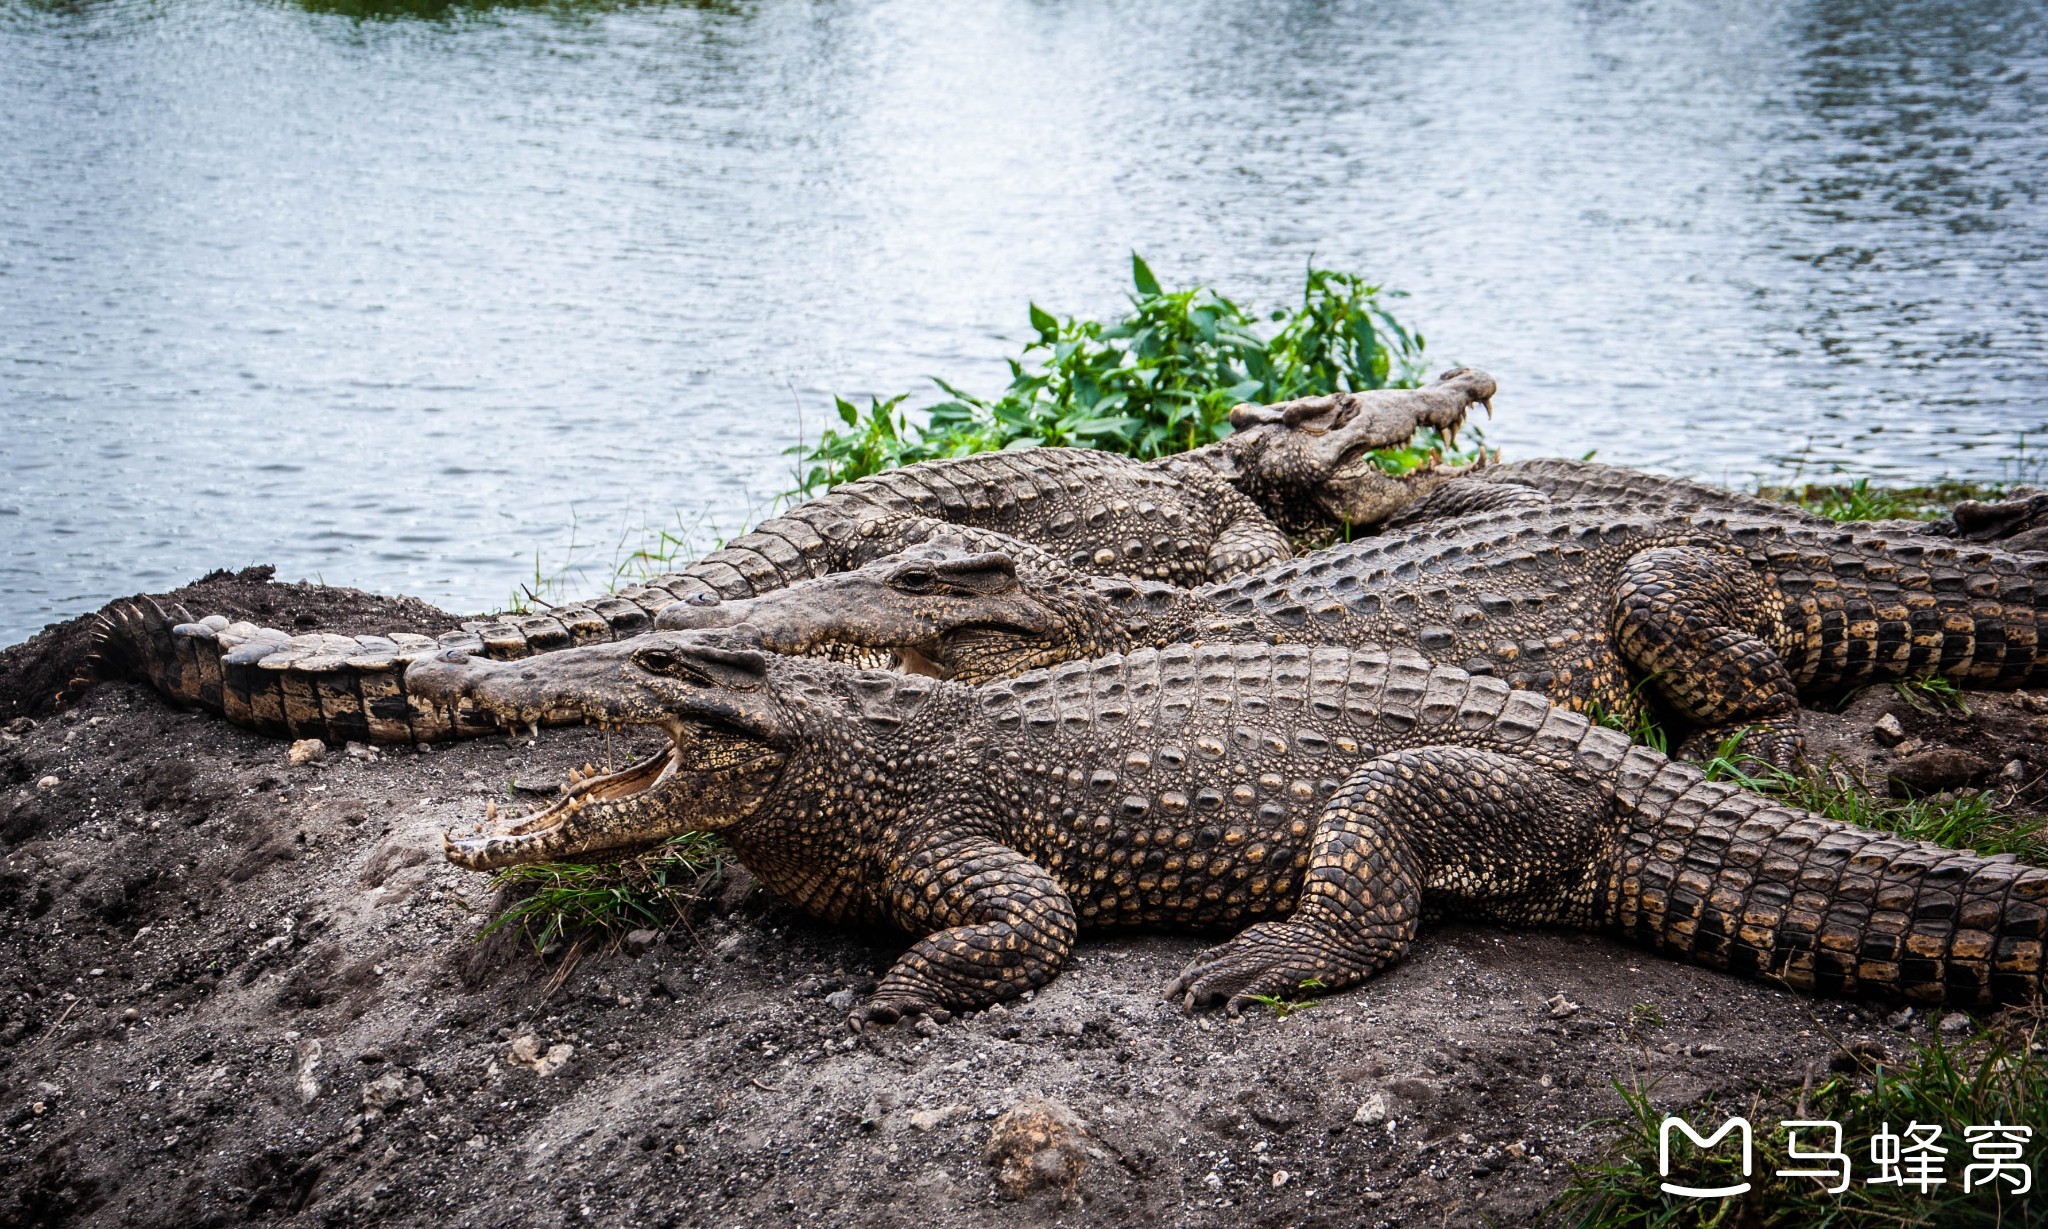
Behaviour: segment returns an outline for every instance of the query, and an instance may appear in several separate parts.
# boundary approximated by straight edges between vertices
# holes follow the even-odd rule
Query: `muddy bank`
[[[1446,925],[1426,932],[1413,957],[1370,985],[1289,1016],[1187,1017],[1157,996],[1203,941],[1192,937],[1085,939],[1072,967],[1032,1000],[939,1025],[849,1036],[844,1012],[901,950],[897,936],[845,933],[798,917],[735,879],[678,929],[623,945],[564,946],[544,960],[506,935],[475,940],[498,904],[482,878],[444,865],[437,832],[520,789],[552,789],[572,764],[604,760],[603,735],[581,731],[288,766],[283,745],[168,707],[125,682],[94,688],[74,709],[0,736],[0,1169],[17,1177],[0,1195],[1,1225],[723,1225],[1270,1225],[1475,1224],[1529,1220],[1608,1136],[1582,1125],[1622,1110],[1612,1079],[1654,1081],[1659,1105],[1798,1084],[1851,1043],[1902,1050],[1935,1022],[1918,1013],[1814,1000],[1659,959],[1599,938]],[[1970,696],[1970,714],[1922,711],[1885,689],[1806,723],[1818,749],[1877,776],[1931,749],[1970,755],[1949,765],[2039,809],[2046,697]],[[1871,736],[1886,714],[1900,721],[1903,753]],[[1053,1098],[1064,1111],[1001,1117],[1033,1097]],[[1015,1202],[998,1185],[1004,1172],[1032,1187]]]

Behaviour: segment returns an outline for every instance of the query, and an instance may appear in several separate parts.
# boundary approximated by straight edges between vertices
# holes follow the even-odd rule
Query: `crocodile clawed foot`
[[[1337,970],[1328,955],[1326,938],[1305,925],[1289,922],[1267,922],[1254,925],[1228,942],[1201,953],[1166,990],[1167,1001],[1179,1000],[1189,1013],[1220,998],[1228,1015],[1237,1016],[1245,1006],[1267,999],[1313,994],[1354,979]]]
[[[873,999],[853,1009],[849,1014],[847,1022],[850,1030],[856,1033],[887,1028],[902,1020],[928,1015],[937,1024],[949,1023],[953,1015],[942,1006],[922,999],[889,997]]]

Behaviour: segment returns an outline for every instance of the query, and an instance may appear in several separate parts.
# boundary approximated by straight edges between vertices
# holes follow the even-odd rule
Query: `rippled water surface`
[[[602,584],[618,542],[677,523],[708,543],[788,484],[783,449],[828,412],[830,395],[900,392],[933,373],[993,392],[1025,330],[1028,299],[1067,313],[1115,310],[1135,247],[1170,281],[1202,280],[1263,304],[1290,296],[1309,257],[1401,286],[1436,358],[1485,366],[1503,385],[1490,438],[1514,455],[1582,454],[1729,480],[1801,465],[1905,477],[2005,474],[2022,434],[2048,425],[2048,20],[2040,3],[1463,2],[986,0],[969,6],[867,0],[463,7],[271,0],[0,1],[0,642],[124,592],[170,586],[212,567],[275,561],[281,574],[416,594],[461,610],[499,606],[519,580],[575,562],[570,588]]]

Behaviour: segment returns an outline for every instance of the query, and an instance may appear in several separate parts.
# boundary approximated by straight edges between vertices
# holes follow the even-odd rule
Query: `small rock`
[[[1352,1118],[1353,1124],[1364,1126],[1376,1125],[1388,1121],[1391,1111],[1390,1100],[1383,1091],[1373,1091],[1359,1105]]]
[[[859,1126],[866,1130],[873,1130],[896,1106],[899,1099],[894,1091],[884,1089],[872,1096],[864,1106]]]
[[[996,1168],[999,1187],[1009,1198],[1018,1199],[1043,1186],[1058,1189],[1062,1203],[1071,1199],[1088,1162],[1086,1126],[1069,1108],[1057,1101],[1034,1098],[1018,1103],[994,1122],[983,1155],[984,1161]]]
[[[1989,776],[1994,770],[1991,764],[1975,754],[1954,747],[1936,747],[1904,757],[1888,766],[1886,775],[1895,793],[1902,787],[1915,792],[1930,793],[1966,785]]]
[[[1974,1029],[1974,1023],[1967,1014],[1960,1012],[1949,1012],[1942,1017],[1937,1027],[1943,1038],[1952,1041],[1968,1035]]]
[[[623,950],[630,956],[637,959],[643,956],[657,944],[661,937],[660,933],[651,929],[642,928],[631,931],[625,935],[622,944]]]
[[[1271,1186],[1276,1189],[1286,1186],[1292,1176],[1289,1171],[1282,1169],[1276,1169],[1271,1176]]]
[[[346,744],[345,753],[348,757],[368,762],[377,762],[381,757],[377,748],[364,743],[351,741]]]
[[[909,1117],[910,1126],[921,1132],[928,1132],[948,1122],[964,1110],[962,1105],[950,1105],[940,1108],[923,1110],[912,1113]]]
[[[1523,1159],[1527,1154],[1527,1145],[1521,1141],[1516,1141],[1505,1146],[1504,1150],[1507,1155],[1516,1159]]]
[[[381,1116],[387,1109],[424,1094],[424,1082],[419,1076],[395,1071],[388,1071],[362,1086],[361,1103],[367,1116],[372,1117]]]
[[[1559,992],[1550,998],[1546,1002],[1550,1018],[1557,1019],[1567,1018],[1578,1013],[1581,1009],[1579,1005],[1567,999],[1563,993]]]
[[[1999,780],[2006,785],[2016,786],[2024,783],[2027,777],[2027,765],[2024,760],[2015,758],[2005,764],[1999,774]]]
[[[2024,710],[2035,714],[2048,714],[2048,695],[2026,692],[2016,692],[2015,697]],[[15,732],[10,725],[10,732]]]
[[[1909,1027],[1914,1018],[1915,1014],[1913,1007],[1906,1007],[1885,1017],[1885,1022],[1888,1027],[1898,1030],[1903,1030]]]
[[[61,779],[54,775],[46,775],[37,781],[36,786],[38,790],[46,791],[57,788],[62,784]]]
[[[534,1034],[524,1034],[512,1040],[507,1060],[510,1064],[532,1070],[539,1076],[549,1076],[560,1070],[574,1054],[574,1046],[564,1043],[547,1046]]]
[[[1895,747],[1905,740],[1906,733],[1898,717],[1892,713],[1886,713],[1874,723],[1872,733],[1874,738],[1884,746]]]
[[[859,1002],[859,995],[855,990],[849,987],[835,991],[825,997],[824,1001],[827,1007],[840,1012],[848,1012]]]
[[[303,766],[324,761],[328,749],[322,740],[314,738],[294,741],[290,746],[287,753],[288,762],[293,766]]]
[[[36,728],[36,722],[26,717],[18,717],[8,722],[4,728],[6,733],[17,737],[24,736]]]
[[[1925,749],[1925,743],[1920,740],[1909,738],[1897,744],[1892,750],[1895,757],[1900,758],[1906,758],[1917,754]]]
[[[322,1043],[315,1039],[294,1037],[294,1054],[296,1062],[296,1090],[302,1104],[309,1104],[318,1098],[323,1090],[317,1076],[323,1053]]]

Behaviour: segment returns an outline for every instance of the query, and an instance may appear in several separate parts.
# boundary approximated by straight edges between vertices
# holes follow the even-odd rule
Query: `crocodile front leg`
[[[1709,758],[1724,739],[1747,732],[1743,751],[1778,767],[1793,767],[1803,755],[1803,739],[1797,723],[1798,697],[1795,682],[1777,649],[1754,631],[1772,614],[1765,587],[1745,558],[1692,547],[1666,547],[1643,551],[1628,561],[1619,578],[1611,630],[1621,657],[1646,676],[1670,705],[1697,727],[1676,750],[1677,757],[1696,760]]]
[[[1358,983],[1404,955],[1416,932],[1425,899],[1433,910],[1514,922],[1587,924],[1592,920],[1596,887],[1593,839],[1607,810],[1598,793],[1503,754],[1457,746],[1433,746],[1381,756],[1361,766],[1332,798],[1319,823],[1300,902],[1292,917],[1258,924],[1196,958],[1167,991],[1191,1008],[1222,997],[1233,1014],[1256,997],[1333,990]]]
[[[1047,983],[1069,957],[1078,928],[1074,906],[1053,876],[1019,852],[989,838],[969,835],[937,840],[898,851],[880,901],[891,920],[911,931],[930,931],[898,959],[868,1002],[854,1009],[848,1023],[857,1031],[868,1025],[887,1025],[903,1017],[985,1007]]]

